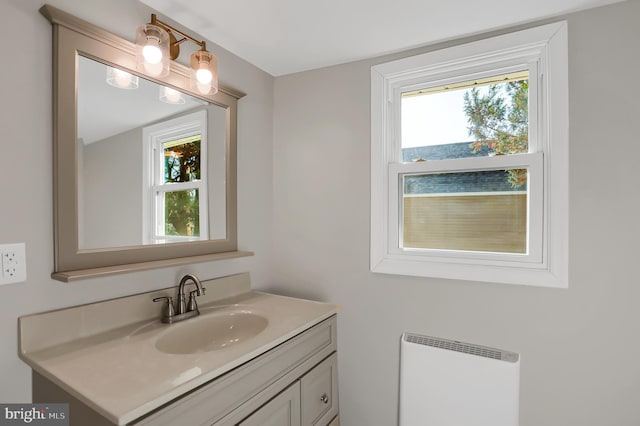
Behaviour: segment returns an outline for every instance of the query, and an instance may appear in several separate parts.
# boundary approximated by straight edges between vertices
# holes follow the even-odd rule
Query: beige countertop
[[[335,305],[250,291],[247,274],[203,282],[207,289],[218,288],[217,294],[200,304],[201,318],[209,313],[222,313],[226,311],[239,311],[260,315],[268,320],[268,324],[262,332],[250,338],[217,350],[187,354],[168,354],[156,349],[156,341],[175,327],[186,327],[190,319],[172,325],[160,323],[160,304],[151,304],[151,298],[170,293],[175,289],[149,293],[20,318],[20,357],[33,369],[114,423],[123,425],[244,363],[278,345],[336,313]],[[110,327],[105,321],[108,312],[115,313],[114,325]],[[135,307],[143,307],[141,314]],[[229,279],[234,282],[220,282]]]

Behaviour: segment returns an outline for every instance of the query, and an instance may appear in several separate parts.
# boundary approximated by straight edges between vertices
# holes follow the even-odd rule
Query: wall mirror
[[[189,90],[189,69],[173,62],[168,77],[152,77],[136,71],[135,44],[46,4],[40,12],[53,23],[54,45],[54,268],[53,278],[66,281],[150,268],[250,255],[237,250],[236,199],[236,124],[237,102],[244,94],[222,86],[215,95],[202,95]]]

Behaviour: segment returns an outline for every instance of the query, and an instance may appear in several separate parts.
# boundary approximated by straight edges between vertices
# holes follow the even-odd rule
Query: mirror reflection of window
[[[168,190],[160,192],[158,202],[160,206],[159,211],[158,226],[164,229],[164,236],[200,237],[199,186],[195,184],[201,182],[201,168],[200,164],[201,154],[201,134],[166,142],[162,144],[164,177],[160,186]],[[194,187],[189,189],[176,191],[171,189],[174,183],[194,182]]]
[[[143,227],[144,231],[143,238],[146,243],[156,244],[160,243],[194,241],[208,238],[207,163],[207,116],[206,111],[199,111],[146,127],[143,131],[143,142],[147,152],[148,164],[143,170],[143,179],[146,183],[143,193]]]

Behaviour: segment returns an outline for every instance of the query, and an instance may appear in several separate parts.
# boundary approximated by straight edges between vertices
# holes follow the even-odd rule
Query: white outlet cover
[[[0,285],[15,283],[26,281],[26,266],[25,243],[18,243],[16,244],[0,244],[0,265],[2,268],[0,272]]]

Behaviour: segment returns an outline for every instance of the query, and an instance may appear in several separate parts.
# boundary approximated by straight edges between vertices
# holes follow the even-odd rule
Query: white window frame
[[[566,22],[559,22],[377,65],[371,68],[371,150],[371,272],[432,277],[564,288],[568,287],[568,65]],[[490,170],[526,167],[529,171],[528,188],[528,236],[529,248],[526,254],[490,253],[448,250],[406,249],[401,247],[402,177],[407,174]],[[403,93],[524,70],[529,71],[529,152],[513,155],[402,163],[400,129],[401,97]]]
[[[209,240],[208,226],[209,222],[208,215],[207,166],[207,113],[204,109],[199,111],[143,128],[143,243],[148,244],[158,244],[170,242],[183,242],[203,240]],[[198,189],[200,233],[199,237],[171,236],[164,234],[164,207],[162,195],[167,192],[179,191],[192,189]],[[163,143],[201,134],[200,151],[200,180],[190,182],[164,184],[164,156]]]

